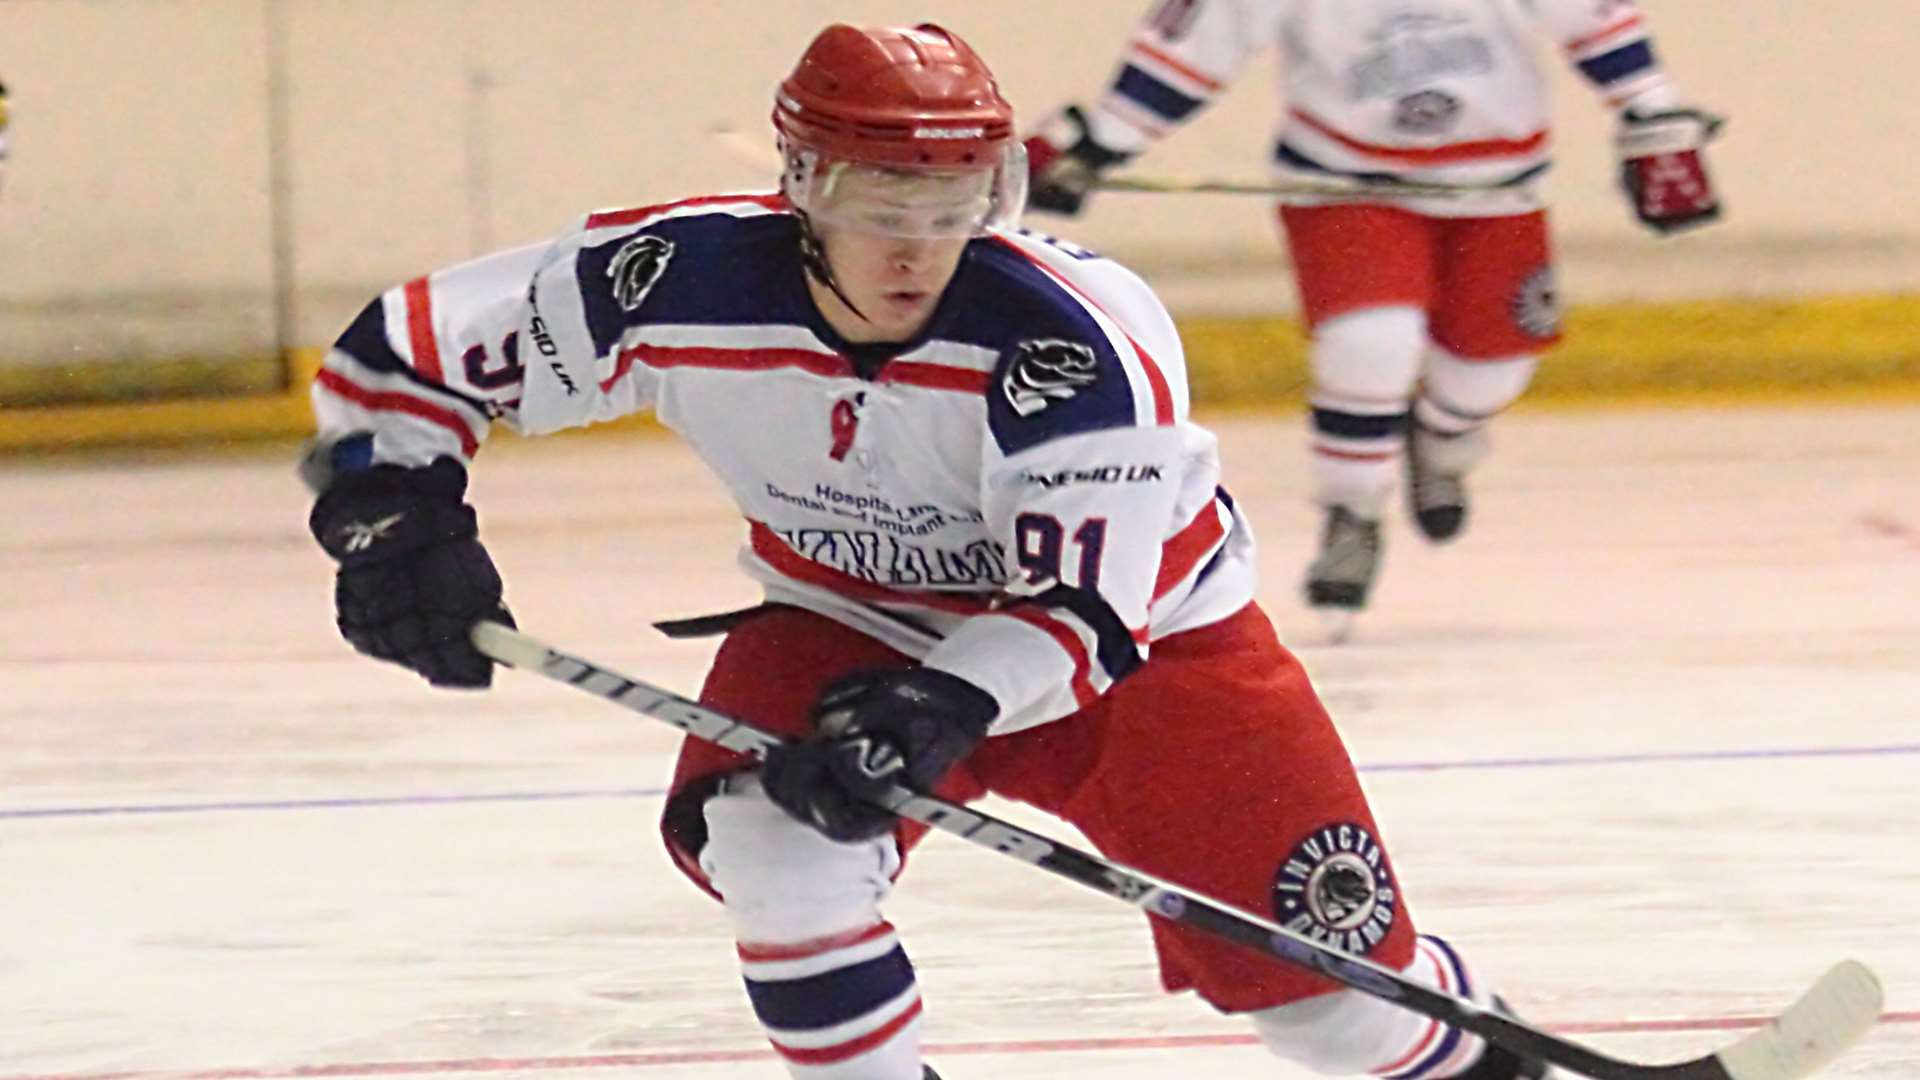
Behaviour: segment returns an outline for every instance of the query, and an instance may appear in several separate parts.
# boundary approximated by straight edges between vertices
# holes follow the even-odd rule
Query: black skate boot
[[[1309,605],[1322,613],[1327,622],[1330,635],[1336,642],[1344,640],[1350,630],[1352,617],[1365,606],[1379,564],[1381,545],[1379,521],[1363,518],[1350,508],[1335,505],[1328,508],[1319,552],[1308,568],[1305,591]]]
[[[941,1080],[938,1074],[933,1070],[931,1066],[923,1066],[923,1080]]]
[[[1541,1060],[1524,1058],[1508,1050],[1488,1044],[1472,1068],[1456,1076],[1453,1080],[1551,1080],[1547,1064]],[[1515,1015],[1503,999],[1495,996],[1492,1003],[1494,1011],[1507,1016]]]
[[[1485,436],[1480,430],[1451,436],[1426,427],[1415,418],[1407,426],[1404,458],[1406,465],[1406,488],[1411,512],[1421,532],[1431,541],[1444,542],[1456,536],[1463,528],[1467,513],[1467,498],[1464,486],[1465,468],[1483,457],[1486,449]]]

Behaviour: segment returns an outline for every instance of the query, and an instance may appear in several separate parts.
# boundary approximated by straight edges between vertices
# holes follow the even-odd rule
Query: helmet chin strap
[[[801,246],[803,265],[810,276],[826,288],[857,317],[868,323],[872,322],[847,295],[835,278],[826,257],[823,246],[813,228],[809,214],[802,212],[797,214],[801,228]]]

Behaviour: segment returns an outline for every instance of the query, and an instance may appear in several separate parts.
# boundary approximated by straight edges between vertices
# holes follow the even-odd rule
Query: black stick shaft
[[[1263,918],[1228,907],[1201,894],[1062,843],[985,813],[897,786],[881,803],[897,814],[1041,868],[1063,878],[1134,905],[1159,918],[1190,926],[1315,972],[1345,986],[1473,1034],[1522,1056],[1540,1059],[1594,1080],[1737,1080],[1715,1055],[1666,1066],[1639,1065],[1614,1059],[1422,983]],[[783,739],[678,695],[553,648],[503,626],[481,622],[473,635],[480,651],[504,663],[562,681],[729,750],[760,758]]]

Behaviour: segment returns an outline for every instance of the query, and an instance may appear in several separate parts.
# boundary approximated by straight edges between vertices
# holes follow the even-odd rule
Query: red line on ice
[[[697,1064],[722,1064],[775,1059],[772,1049],[645,1052],[567,1056],[330,1063],[249,1068],[165,1069],[91,1073],[53,1073],[0,1076],[0,1080],[295,1080],[318,1077],[400,1076],[445,1073],[507,1073],[540,1069],[642,1068]],[[1259,1043],[1253,1035],[1215,1034],[1181,1036],[1068,1038],[931,1044],[925,1048],[928,1057],[1110,1051],[1252,1046]],[[1726,1017],[1718,1018],[1565,1022],[1544,1026],[1559,1035],[1667,1033],[1671,1032],[1741,1030],[1765,1026],[1771,1017]],[[1881,1025],[1920,1023],[1920,1011],[1883,1013]]]

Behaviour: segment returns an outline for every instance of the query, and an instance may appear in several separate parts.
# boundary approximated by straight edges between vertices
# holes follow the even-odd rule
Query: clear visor
[[[989,228],[1015,225],[1024,206],[1027,174],[1022,146],[1012,143],[994,168],[961,170],[899,169],[826,159],[810,149],[787,146],[783,189],[796,207],[821,225],[880,235],[931,239],[969,237],[981,234]]]

